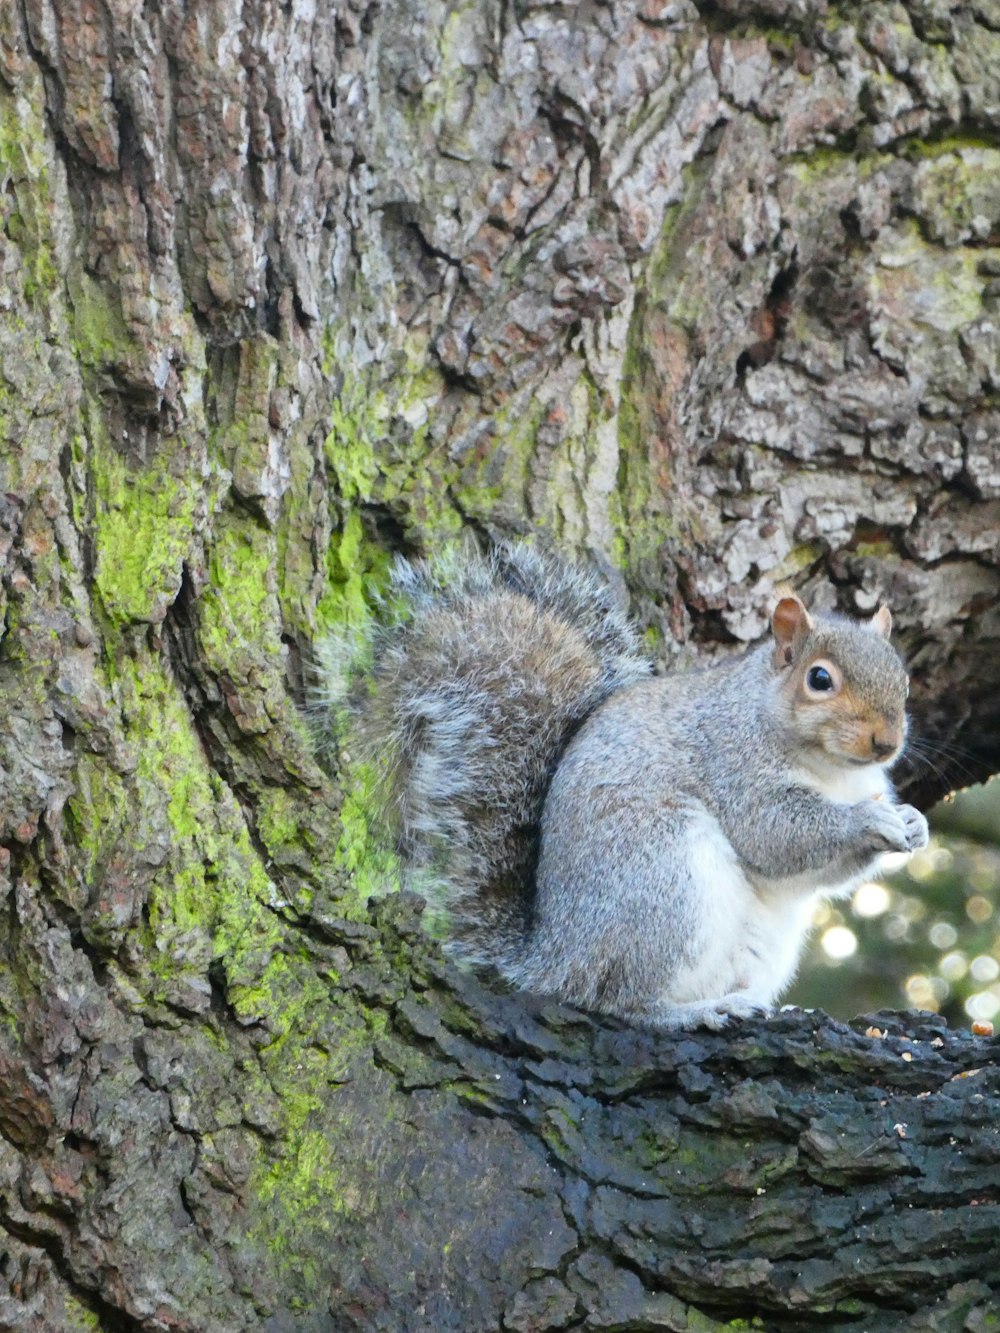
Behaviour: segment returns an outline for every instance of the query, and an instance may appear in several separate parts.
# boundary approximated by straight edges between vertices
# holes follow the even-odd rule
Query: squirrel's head
[[[770,619],[774,638],[773,665],[778,675],[780,695],[797,740],[821,751],[828,760],[844,765],[889,765],[900,755],[906,735],[905,703],[908,693],[908,677],[900,657],[888,641],[892,624],[889,609],[883,605],[867,623],[842,619],[813,619],[797,596],[786,596],[779,602]]]

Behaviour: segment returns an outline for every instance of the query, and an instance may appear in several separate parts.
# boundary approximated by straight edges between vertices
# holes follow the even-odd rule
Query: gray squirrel
[[[383,772],[386,809],[409,881],[447,911],[451,951],[468,962],[491,965],[516,986],[639,1023],[663,1027],[724,1026],[729,1020],[767,1012],[794,975],[817,898],[843,896],[872,872],[884,852],[907,852],[927,845],[927,823],[914,807],[896,803],[886,771],[905,745],[907,673],[889,638],[892,617],[884,606],[867,622],[811,616],[797,596],[782,597],[771,615],[772,639],[736,659],[687,673],[654,677],[633,628],[600,578],[522,543],[496,547],[490,554],[395,565],[388,622],[376,630],[369,660],[353,691],[353,724]]]

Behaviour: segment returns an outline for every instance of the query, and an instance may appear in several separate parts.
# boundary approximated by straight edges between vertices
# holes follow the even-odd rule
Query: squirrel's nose
[[[881,759],[885,758],[893,752],[897,747],[897,742],[893,739],[881,739],[877,736],[873,734],[871,738],[871,747],[874,754],[877,758]]]

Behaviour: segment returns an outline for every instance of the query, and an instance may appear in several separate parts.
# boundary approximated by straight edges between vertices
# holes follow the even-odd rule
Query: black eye
[[[808,670],[806,679],[809,688],[817,692],[824,692],[832,690],[834,683],[831,674],[824,666],[814,666]]]

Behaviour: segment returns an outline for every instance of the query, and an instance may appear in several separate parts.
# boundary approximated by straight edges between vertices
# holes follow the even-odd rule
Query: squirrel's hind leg
[[[664,1029],[687,1029],[701,1027],[719,1031],[729,1025],[732,1019],[745,1019],[766,1017],[773,1013],[773,1008],[754,1000],[745,992],[731,992],[716,999],[671,1005],[667,1004],[658,1005],[637,1017],[637,1021],[649,1026]]]

